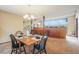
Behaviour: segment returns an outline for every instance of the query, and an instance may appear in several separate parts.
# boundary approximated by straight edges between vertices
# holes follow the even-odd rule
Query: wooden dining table
[[[41,39],[37,39],[32,37],[24,37],[17,40],[20,42],[21,42],[19,45],[20,48],[21,46],[21,45],[22,42],[25,46],[26,44],[26,49],[27,47],[29,51],[27,52],[30,53],[31,53],[32,50],[30,49],[32,45],[37,44],[40,40]]]

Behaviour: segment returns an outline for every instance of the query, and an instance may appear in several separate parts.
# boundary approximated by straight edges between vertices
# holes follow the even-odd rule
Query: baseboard
[[[0,43],[1,44],[8,43],[12,41],[6,41],[8,42],[4,42]]]

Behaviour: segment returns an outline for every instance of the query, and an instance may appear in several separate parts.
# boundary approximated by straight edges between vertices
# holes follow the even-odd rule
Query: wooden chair
[[[22,51],[21,48],[22,46],[24,51],[23,52],[26,53],[26,51],[24,46],[25,45],[21,43],[21,46],[19,48],[19,44],[16,39],[14,35],[12,34],[10,34],[11,41],[12,45],[12,48],[11,55],[14,51],[17,55],[18,51],[19,51],[20,54]]]
[[[40,43],[38,44],[34,44],[34,47],[33,52],[34,54],[36,49],[37,50],[39,51],[37,52],[36,53],[40,53],[45,52],[47,55],[46,48],[46,44],[48,37],[49,36],[43,36],[41,39]]]

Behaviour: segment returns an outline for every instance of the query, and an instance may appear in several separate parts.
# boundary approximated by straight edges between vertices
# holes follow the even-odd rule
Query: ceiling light
[[[37,24],[40,25],[40,23]]]
[[[29,17],[30,16],[27,14],[22,17],[25,19]]]
[[[31,17],[33,20],[35,18],[32,14]]]
[[[27,20],[34,19],[36,18],[32,15],[27,14],[22,17],[25,19],[29,19]]]

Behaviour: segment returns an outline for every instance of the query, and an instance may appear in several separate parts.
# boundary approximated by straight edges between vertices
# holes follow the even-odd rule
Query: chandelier
[[[29,13],[25,14],[23,17],[25,19],[31,20],[37,18],[31,14],[31,9],[31,5],[28,5],[28,9],[27,7]],[[30,11],[30,12],[29,12],[29,11]]]
[[[28,14],[27,14],[22,17],[25,19],[29,19],[27,20],[35,19],[35,16]]]

